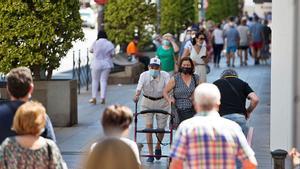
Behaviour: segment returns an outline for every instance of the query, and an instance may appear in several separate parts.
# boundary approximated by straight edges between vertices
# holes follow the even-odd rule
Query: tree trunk
[[[46,80],[50,80],[52,78],[53,70],[54,69],[51,68],[47,69],[47,73]]]
[[[42,68],[38,65],[34,65],[34,67],[33,65],[31,69],[32,71],[34,80],[40,80],[41,79],[40,72],[40,68]]]

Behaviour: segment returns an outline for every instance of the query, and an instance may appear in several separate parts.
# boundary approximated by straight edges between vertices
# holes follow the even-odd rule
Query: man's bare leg
[[[226,58],[227,58],[226,62],[228,67],[230,66],[230,53],[232,52],[228,52],[227,54],[226,52]]]
[[[238,50],[238,55],[240,59],[240,64],[242,67],[243,63],[243,54],[242,56],[243,52],[242,54],[243,50],[241,49]]]
[[[152,137],[152,133],[146,133],[147,142],[149,154],[152,155],[153,155],[153,143],[152,145],[153,142]],[[153,128],[153,126],[151,123],[150,125],[148,124],[147,123],[146,128]]]
[[[232,63],[232,67],[235,67],[235,53],[233,52],[231,52]]]
[[[248,57],[248,50],[244,50],[244,53],[245,59],[244,63],[247,67]]]
[[[257,63],[257,50],[256,49],[252,47],[251,49],[252,53],[252,57],[253,57],[255,61],[255,66]]]

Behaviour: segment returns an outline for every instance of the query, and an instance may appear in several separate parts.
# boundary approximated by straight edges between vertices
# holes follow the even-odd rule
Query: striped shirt
[[[218,112],[213,111],[208,113],[200,113],[196,114],[193,118],[183,121],[180,125],[176,133],[175,140],[172,146],[170,156],[172,158],[181,160],[186,162],[186,163],[190,169],[201,169],[205,168],[212,169],[236,169],[236,160],[237,158],[242,161],[247,160],[254,157],[254,153],[248,144],[246,139],[242,132],[241,128],[234,122],[219,116]]]

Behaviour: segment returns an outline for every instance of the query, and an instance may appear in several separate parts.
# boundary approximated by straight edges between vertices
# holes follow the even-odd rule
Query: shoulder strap
[[[237,96],[240,103],[243,104],[241,100],[242,98],[234,86],[225,78],[224,79],[224,80],[230,87],[235,94]]]
[[[195,88],[197,87],[198,83],[196,80],[195,74],[192,74],[192,78],[194,82]]]
[[[236,95],[240,98],[241,98],[235,87],[225,78],[224,79],[224,80],[230,87]]]
[[[51,168],[51,164],[53,161],[52,153],[52,149],[49,144],[47,140],[46,139],[47,149],[47,150],[49,162],[48,168],[50,169]]]
[[[176,89],[177,84],[176,86],[178,78],[178,76],[180,74],[175,74],[174,76],[174,80],[175,84],[173,90],[173,96],[176,101],[176,98],[174,93]]]

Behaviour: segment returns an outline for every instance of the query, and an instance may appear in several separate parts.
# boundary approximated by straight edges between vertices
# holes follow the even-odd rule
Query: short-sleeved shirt
[[[127,49],[127,55],[134,55],[138,53],[138,48],[136,44],[132,41],[128,44]]]
[[[239,33],[240,39],[240,44],[238,45],[242,46],[246,46],[250,45],[248,43],[249,40],[248,37],[249,33],[249,29],[248,26],[243,25],[239,25],[237,28],[237,29]]]
[[[10,137],[5,140],[4,141],[0,147],[0,168],[17,169],[67,169],[66,165],[56,144],[51,140],[45,139],[46,144],[42,145],[39,149],[33,150],[23,147],[18,143],[15,137]]]
[[[156,53],[156,57],[157,55],[158,57],[161,61],[161,70],[168,72],[174,71],[175,67],[174,55],[175,57],[174,49],[171,47],[168,49],[167,50],[165,49],[161,46],[157,49]]]
[[[158,98],[163,96],[163,90],[169,81],[170,79],[170,77],[168,73],[164,71],[160,71],[160,73],[158,77],[154,79],[150,74],[150,71],[144,71],[140,76],[136,90],[138,90],[142,91],[144,95],[149,96],[154,98]]]
[[[187,163],[189,169],[212,168],[232,169],[236,168],[236,161],[237,157],[240,161],[249,160],[254,158],[254,153],[248,144],[246,139],[239,125],[233,121],[223,118],[215,111],[205,112],[198,113],[193,117],[182,122],[176,132],[174,143],[172,145],[170,153],[170,157],[176,159],[188,162]]]
[[[103,138],[98,142],[93,143],[90,148],[91,152],[95,147],[96,145],[105,139],[110,138],[115,138],[119,139],[125,143],[130,147],[134,154],[136,158],[138,163],[141,164],[139,152],[138,146],[137,146],[136,142],[133,141],[125,137],[113,136],[106,136]]]
[[[92,46],[93,52],[95,57],[94,58],[91,65],[92,69],[98,69],[96,70],[102,69],[106,69],[113,68],[113,62],[112,57],[115,52],[114,51],[114,45],[108,40],[104,38],[100,38],[100,39],[94,42]]]
[[[221,103],[219,112],[221,116],[236,113],[244,115],[246,111],[245,104],[246,106],[246,100],[249,94],[253,92],[252,88],[245,82],[238,78],[233,77],[231,78],[220,79],[214,82],[214,83],[218,88],[220,90],[221,96]],[[229,83],[235,88],[239,95],[236,94],[233,90],[228,83]]]
[[[234,27],[230,27],[226,32],[225,30],[225,35],[227,39],[227,46],[230,47],[237,47],[237,41],[239,37],[239,34],[236,28]]]
[[[262,24],[255,22],[250,28],[251,37],[253,42],[262,42],[263,40],[262,33],[263,35],[263,28]]]
[[[224,35],[223,30],[222,30],[218,28],[213,31],[214,41],[215,44],[224,44]]]

